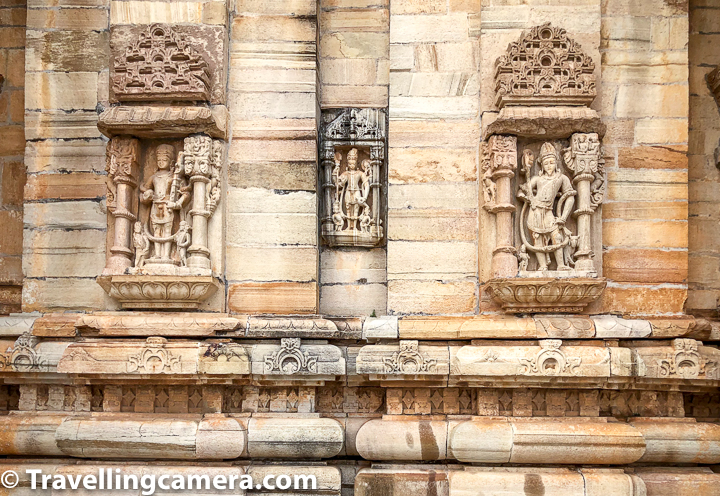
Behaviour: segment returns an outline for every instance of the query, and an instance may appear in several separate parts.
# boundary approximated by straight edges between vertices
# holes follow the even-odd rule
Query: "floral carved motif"
[[[146,345],[138,354],[130,356],[127,368],[127,373],[136,373],[134,372],[155,374],[162,373],[179,373],[181,368],[180,357],[175,357],[169,350],[165,349],[166,339],[158,337],[151,337],[146,340]]]
[[[220,286],[216,279],[210,276],[150,276],[119,275],[115,276],[102,276],[98,278],[98,282],[110,296],[120,301],[123,308],[172,308],[193,309],[198,308],[199,304],[215,292]]]
[[[384,362],[385,368],[387,373],[404,374],[412,374],[422,372],[426,373],[435,371],[437,366],[437,359],[429,358],[420,353],[418,349],[418,342],[411,340],[401,340],[399,344],[401,350],[395,353],[390,357],[385,357]]]
[[[590,105],[596,96],[595,65],[591,58],[582,50],[581,46],[569,37],[564,29],[547,24],[535,27],[524,33],[521,39],[509,45],[506,53],[497,60],[495,70],[496,103],[500,107],[507,105]]]
[[[318,358],[311,356],[300,349],[301,340],[298,338],[285,338],[281,340],[281,350],[264,357],[264,370],[267,372],[280,372],[289,375],[302,372],[317,373],[317,362]]]
[[[492,297],[500,303],[505,311],[519,313],[557,313],[582,312],[585,306],[599,297],[607,284],[605,279],[581,278],[555,279],[549,278],[509,278],[491,280],[486,286]]]
[[[48,368],[47,360],[42,359],[35,349],[38,344],[38,338],[34,336],[28,331],[19,336],[12,347],[7,349],[6,355],[0,355],[0,371],[5,370],[11,370],[17,372],[35,372],[44,370]]]
[[[563,375],[578,375],[578,370],[581,364],[582,359],[579,357],[569,357],[559,348],[563,345],[561,340],[540,340],[541,351],[535,357],[530,359],[520,358],[519,374],[524,375],[542,375],[546,376]]]
[[[661,376],[688,379],[696,378],[703,376],[710,378],[716,378],[718,371],[717,366],[719,365],[714,361],[703,358],[698,351],[698,342],[692,339],[675,339],[673,342],[674,354],[670,358],[658,360],[658,369]]]
[[[169,25],[154,24],[140,34],[137,40],[125,49],[124,53],[115,63],[115,76],[113,80],[113,88],[116,98],[121,101],[174,100],[206,101],[210,99],[210,82],[211,76],[208,64],[204,57]]]

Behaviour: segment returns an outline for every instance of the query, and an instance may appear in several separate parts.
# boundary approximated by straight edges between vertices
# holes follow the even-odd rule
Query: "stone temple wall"
[[[6,0],[0,4],[0,470],[21,473],[19,484],[0,493],[17,496],[31,492],[27,468],[57,475],[97,473],[100,467],[136,474],[314,475],[317,489],[280,492],[258,488],[239,493],[352,496],[521,496],[720,496],[720,370],[718,172],[720,141],[720,3],[714,0],[65,0]]]

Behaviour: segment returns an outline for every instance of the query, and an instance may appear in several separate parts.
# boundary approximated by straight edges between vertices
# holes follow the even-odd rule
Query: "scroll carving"
[[[165,349],[166,339],[157,337],[147,338],[146,345],[138,354],[130,356],[127,368],[127,373],[149,373],[153,374],[160,373],[179,373],[181,368],[180,362],[180,358],[173,355],[169,350]]]
[[[283,374],[290,375],[301,372],[312,373],[317,373],[317,357],[310,356],[307,352],[303,352],[300,348],[301,340],[298,338],[285,338],[281,340],[281,350],[264,357],[265,369],[266,372],[282,372]]]
[[[121,101],[171,100],[206,101],[210,99],[210,81],[211,77],[208,61],[169,25],[153,24],[139,35],[138,39],[125,49],[125,53],[116,61],[113,88],[116,98]]]
[[[500,107],[507,105],[590,105],[596,96],[595,65],[591,58],[583,51],[580,45],[569,37],[564,29],[547,24],[535,27],[524,33],[520,40],[509,45],[506,53],[496,61],[495,72],[496,104]]]
[[[435,372],[437,367],[437,360],[425,356],[418,351],[418,342],[411,340],[401,340],[399,344],[400,348],[399,352],[395,353],[390,357],[385,357],[384,362],[386,373],[393,374],[412,374],[421,372],[428,373]]]
[[[340,111],[329,111],[324,117],[323,141],[321,145],[323,198],[322,231],[324,241],[331,246],[357,246],[372,247],[381,244],[384,239],[384,200],[383,196],[385,177],[385,157],[386,119],[384,111],[376,109],[347,109]]]

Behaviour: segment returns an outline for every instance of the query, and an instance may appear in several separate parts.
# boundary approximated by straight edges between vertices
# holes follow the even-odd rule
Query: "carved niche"
[[[322,185],[322,239],[329,246],[375,247],[381,245],[384,241],[386,167],[385,162],[386,136],[386,113],[380,109],[344,109],[323,111],[322,133],[320,147],[321,160],[320,181]]]
[[[210,100],[211,75],[208,63],[204,56],[188,43],[185,37],[176,32],[171,25],[153,24],[140,33],[135,42],[125,48],[124,52],[115,62],[115,76],[113,80],[113,91],[118,101],[176,100],[205,101]]]
[[[148,26],[115,26],[111,32],[112,71],[111,76],[112,101],[131,105],[116,105],[104,111],[97,126],[110,139],[107,148],[108,261],[98,283],[125,308],[194,309],[221,286],[212,271],[220,249],[216,236],[210,237],[210,226],[222,196],[222,182],[226,143],[221,138],[226,138],[228,110],[222,105],[207,105],[221,102],[225,94],[221,84],[224,27],[153,24]]]
[[[545,24],[526,31],[519,41],[509,45],[507,52],[496,61],[497,104],[501,109],[483,144],[481,166],[484,207],[495,219],[495,244],[492,260],[492,277],[486,288],[507,312],[578,312],[600,296],[607,282],[599,278],[593,251],[593,236],[599,248],[601,221],[598,209],[603,200],[605,189],[605,176],[601,139],[605,130],[596,111],[582,106],[590,106],[596,95],[594,63],[567,34],[564,29]],[[515,118],[524,116],[519,124]]]
[[[499,108],[508,105],[590,105],[596,96],[595,64],[578,43],[568,37],[565,30],[548,23],[535,27],[524,33],[520,40],[510,44],[506,54],[497,60],[495,70],[496,102]]]

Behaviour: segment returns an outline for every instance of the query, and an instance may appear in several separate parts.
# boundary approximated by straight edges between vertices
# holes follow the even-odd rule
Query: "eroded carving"
[[[317,357],[311,356],[306,352],[300,350],[301,339],[297,338],[285,338],[281,340],[281,350],[264,357],[265,369],[266,372],[281,372],[286,375],[290,375],[301,372],[317,373]]]
[[[570,357],[560,349],[562,342],[561,340],[541,340],[539,343],[542,349],[536,356],[530,359],[520,358],[519,375],[541,375],[550,376],[563,374],[578,375],[579,370],[582,360],[580,357]]]
[[[35,372],[47,370],[49,366],[46,360],[35,350],[39,342],[38,338],[32,335],[29,330],[17,338],[13,346],[7,349],[5,355],[0,355],[0,371],[5,370],[11,370],[17,372]]]
[[[384,362],[387,373],[412,374],[419,372],[424,372],[431,373],[437,371],[437,360],[425,356],[418,351],[418,342],[410,340],[401,340],[399,344],[400,348],[399,352],[395,353],[390,357],[385,357]]]
[[[323,116],[325,124],[321,144],[322,157],[323,211],[322,232],[324,241],[331,246],[363,246],[370,247],[379,245],[384,240],[383,213],[385,172],[384,163],[385,156],[386,120],[384,111],[376,109],[346,109],[341,111],[327,111]]]
[[[546,23],[526,31],[518,41],[510,44],[505,54],[496,61],[495,75],[496,104],[500,107],[507,105],[590,105],[596,96],[595,69],[594,61],[582,50],[580,45],[569,37],[564,29]]]
[[[181,358],[175,356],[168,350],[165,347],[167,340],[160,337],[151,337],[146,339],[146,346],[135,355],[131,355],[127,364],[127,373],[147,373],[151,374],[166,373],[179,373],[181,369]]]
[[[211,75],[208,63],[204,56],[188,43],[185,37],[176,32],[171,25],[153,24],[141,33],[135,41],[125,49],[124,54],[115,61],[115,71],[112,83],[115,97],[121,101],[172,100],[206,101],[210,99],[210,85]]]
[[[672,356],[666,359],[658,360],[658,368],[661,376],[685,378],[696,378],[702,375],[713,378],[716,377],[718,363],[712,360],[706,360],[699,354],[697,341],[690,339],[674,339],[673,344],[674,352]]]

